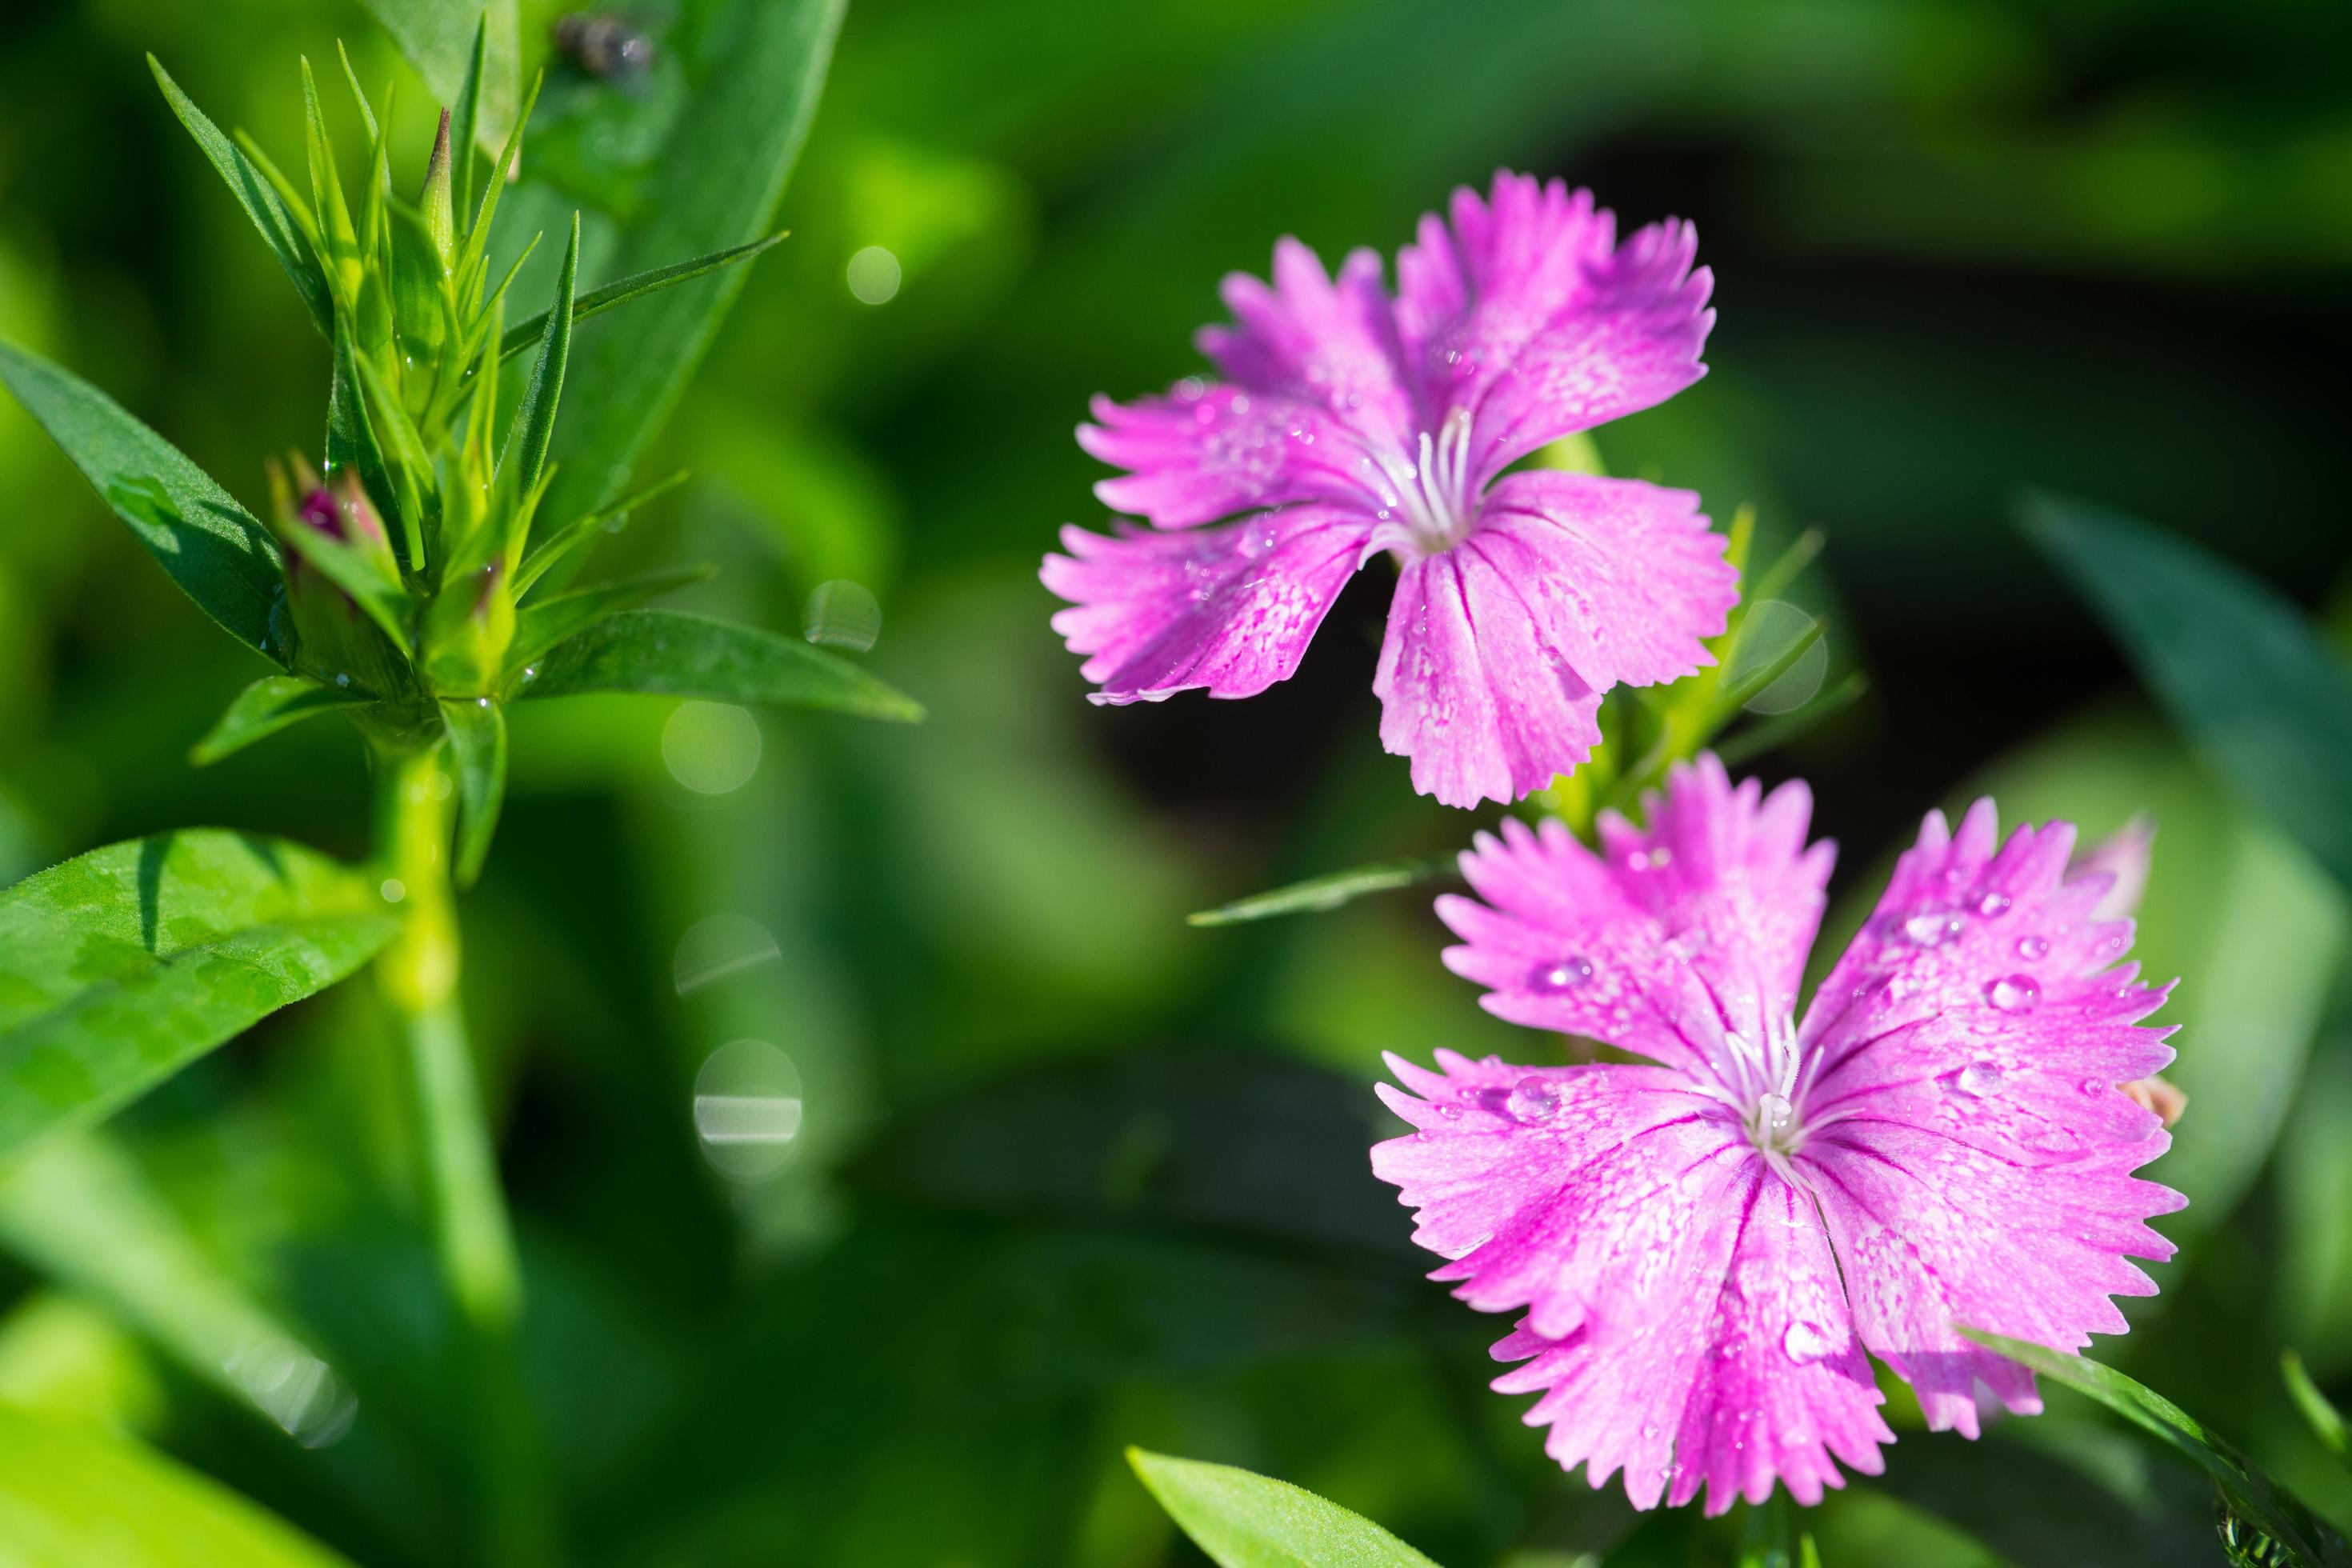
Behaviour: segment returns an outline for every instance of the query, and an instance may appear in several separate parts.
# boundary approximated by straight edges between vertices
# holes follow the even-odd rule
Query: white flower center
[[[1399,512],[1415,544],[1428,553],[1440,552],[1461,542],[1470,531],[1475,510],[1470,489],[1471,472],[1469,456],[1472,420],[1468,409],[1454,409],[1435,435],[1424,430],[1418,437],[1418,464],[1368,442],[1365,449],[1382,519]]]

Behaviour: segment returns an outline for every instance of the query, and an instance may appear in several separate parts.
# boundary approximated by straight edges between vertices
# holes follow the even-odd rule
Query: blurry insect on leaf
[[[1402,858],[1371,863],[1301,880],[1188,915],[1187,923],[1198,927],[1217,927],[1298,913],[1332,911],[1370,894],[1413,887],[1460,877],[1457,864],[1453,856],[1430,858]]]
[[[323,335],[332,331],[332,302],[326,279],[314,254],[312,219],[283,198],[256,163],[226,137],[179,88],[152,53],[147,61],[171,108],[235,195],[300,296],[311,318]]]
[[[234,636],[283,666],[287,657],[271,624],[283,584],[278,549],[261,524],[188,458],[96,388],[32,353],[0,341],[0,377],[107,503],[196,604]]]
[[[2214,1484],[2225,1546],[2234,1531],[2251,1555],[2240,1556],[2240,1546],[2230,1546],[2235,1561],[2294,1564],[2298,1568],[2352,1568],[2352,1546],[2293,1495],[2264,1474],[2233,1447],[2209,1431],[2164,1396],[2103,1363],[2027,1342],[1962,1327],[1966,1337],[2084,1394],[2168,1443],[2205,1469]],[[2256,1536],[2267,1539],[2268,1547],[2256,1543]]]
[[[691,93],[651,163],[646,187],[663,195],[625,218],[608,266],[625,279],[751,242],[768,233],[818,99],[845,0],[733,0],[716,6],[688,46],[675,34],[664,44],[686,76]],[[650,296],[581,337],[574,371],[577,386],[551,454],[559,468],[545,514],[560,522],[592,510],[626,482],[625,474],[670,411],[749,274],[740,267]]]
[[[2023,513],[2027,531],[2096,610],[2204,761],[2248,804],[2275,822],[2346,888],[2352,887],[2352,674],[2298,608],[2242,570],[2196,546],[2104,509],[2047,496],[2032,498]]]
[[[241,692],[192,750],[190,759],[194,765],[205,766],[306,719],[340,709],[359,706],[373,700],[369,694],[351,689],[339,689],[299,676],[272,676],[257,680]]]
[[[520,698],[543,698],[594,691],[638,692],[699,698],[716,701],[812,708],[898,722],[920,721],[923,707],[845,658],[764,630],[670,611],[630,610],[612,615],[549,651],[532,676],[525,670],[513,695]]]
[[[1370,1521],[1291,1484],[1234,1468],[1169,1457],[1130,1447],[1128,1458],[1139,1476],[1172,1519],[1222,1568],[1437,1568],[1432,1560]]]
[[[0,1405],[0,1540],[9,1542],[11,1561],[31,1563],[136,1563],[142,1568],[200,1568],[232,1563],[243,1568],[332,1568],[345,1560],[213,1480],[144,1446],[76,1426],[49,1422]]]
[[[0,1152],[56,1127],[96,1121],[267,1015],[343,979],[386,943],[396,931],[373,883],[359,872],[286,840],[203,828],[160,835],[103,847],[36,875],[0,894]]]

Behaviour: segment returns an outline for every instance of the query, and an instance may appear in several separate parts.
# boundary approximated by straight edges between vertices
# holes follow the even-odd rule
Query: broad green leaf
[[[200,607],[231,634],[279,664],[286,663],[271,625],[283,584],[278,549],[259,522],[183,454],[97,389],[38,356],[0,340],[0,383],[4,381],[109,505]]]
[[[397,928],[366,877],[291,842],[212,828],[163,834],[102,847],[28,879],[0,895],[0,1153],[53,1129],[99,1120],[267,1015],[344,978],[385,944]]]
[[[571,307],[574,300],[581,238],[580,218],[576,211],[555,291],[556,304],[544,318],[539,355],[515,415],[498,468],[500,480],[509,478],[509,460],[516,464],[511,471],[517,495],[528,495],[538,487],[552,436],[571,345],[573,321]]]
[[[367,0],[367,5],[442,106],[467,103],[467,130],[485,156],[496,152],[515,121],[520,76],[518,5],[512,0]],[[474,73],[478,48],[482,61],[478,85]]]
[[[1433,1561],[1370,1521],[1291,1484],[1234,1468],[1163,1456],[1131,1447],[1128,1458],[1141,1479],[1174,1521],[1222,1568],[1437,1568]]]
[[[2239,568],[2195,546],[2101,508],[2039,496],[2025,510],[2026,529],[2092,604],[2206,763],[2255,809],[2270,816],[2347,889],[2352,886],[2352,675],[2296,607]]]
[[[239,202],[298,291],[321,334],[332,332],[332,302],[325,278],[307,236],[307,215],[298,216],[258,168],[184,93],[152,53],[147,61],[171,108]]]
[[[331,1413],[316,1405],[318,1388],[294,1387],[257,1376],[257,1352],[300,1347],[294,1328],[261,1307],[205,1252],[120,1142],[100,1129],[45,1138],[0,1169],[0,1246],[134,1331],[188,1372],[293,1432]]]
[[[1458,863],[1454,857],[1430,858],[1403,858],[1372,863],[1302,880],[1189,915],[1186,922],[1196,927],[1215,927],[1305,912],[1322,912],[1334,910],[1370,894],[1459,878]]]
[[[238,694],[211,729],[192,749],[190,759],[194,765],[205,766],[301,721],[329,711],[364,704],[374,700],[365,693],[335,689],[299,676],[273,676],[257,680]]]
[[[518,670],[599,620],[625,609],[633,608],[711,575],[711,567],[700,565],[665,571],[579,590],[523,606],[519,615],[514,639],[508,656],[509,669]]]
[[[469,886],[477,879],[494,835],[506,785],[508,742],[502,708],[490,699],[445,699],[440,705],[451,742],[462,810],[457,833],[457,876],[460,886]]]
[[[141,1444],[0,1407],[0,1553],[15,1568],[328,1568],[344,1560],[218,1483]]]
[[[920,721],[923,707],[848,661],[793,639],[752,627],[672,611],[632,610],[613,615],[550,651],[534,676],[526,671],[517,697],[544,698],[595,691],[656,693],[735,702],[813,708],[899,722]]]
[[[2311,1379],[2299,1354],[2290,1350],[2282,1356],[2283,1375],[2292,1396],[2309,1426],[2328,1450],[2346,1464],[2352,1465],[2352,1431],[2340,1412]]]
[[[733,264],[754,258],[788,237],[783,232],[767,237],[625,278],[575,299],[571,317],[574,324],[587,321],[632,300],[701,277]],[[548,326],[550,312],[542,312],[506,331],[500,341],[500,358],[511,358],[537,342]]]
[[[645,174],[644,189],[656,193],[624,227],[607,267],[625,278],[746,243],[772,231],[776,209],[816,105],[845,0],[736,0],[691,45],[692,97]],[[548,500],[548,515],[566,520],[593,510],[614,493],[677,401],[749,273],[738,268],[657,295],[583,335],[573,374],[577,388],[552,455],[561,468]]]
[[[2352,1563],[2352,1547],[2283,1487],[2278,1486],[2233,1447],[2209,1431],[2167,1398],[2117,1371],[2077,1355],[2027,1342],[1963,1327],[1960,1331],[1971,1340],[2080,1392],[2172,1446],[2208,1472],[2227,1509],[2270,1537],[2302,1568],[2345,1568]]]

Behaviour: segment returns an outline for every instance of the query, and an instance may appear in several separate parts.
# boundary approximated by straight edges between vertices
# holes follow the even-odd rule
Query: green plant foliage
[[[517,0],[367,0],[367,6],[423,77],[428,89],[444,103],[467,102],[461,146],[478,138],[484,157],[495,153],[516,121],[519,83],[519,30]]]
[[[572,320],[574,324],[590,320],[633,300],[699,278],[762,254],[788,237],[782,233],[625,278],[581,296],[572,304]],[[549,328],[550,312],[543,311],[509,329],[500,340],[500,358],[512,357],[537,343]]]
[[[2294,607],[2244,572],[2193,546],[2100,508],[2043,496],[2028,504],[2027,530],[2105,618],[2126,652],[2206,761],[2250,803],[2280,825],[2347,889],[2352,885],[2352,674]]]
[[[2272,1480],[2233,1447],[2216,1436],[2164,1396],[2114,1369],[2080,1356],[2009,1337],[1962,1328],[1968,1337],[2090,1397],[2186,1455],[2210,1476],[2223,1507],[2225,1522],[2234,1517],[2268,1536],[2299,1568],[2338,1568],[2352,1562],[2352,1547],[2290,1493]]]
[[[1454,858],[1429,859],[1400,859],[1375,863],[1311,878],[1189,915],[1188,924],[1212,928],[1296,913],[1328,911],[1367,895],[1454,879],[1460,875]]]
[[[2289,1350],[2282,1358],[2282,1372],[2290,1394],[2309,1426],[2330,1453],[2348,1466],[2352,1466],[2352,1430],[2339,1411],[2312,1380],[2300,1356]]]
[[[189,760],[197,767],[213,763],[305,719],[372,701],[367,694],[338,689],[300,676],[265,677],[243,689],[191,752]]]
[[[655,693],[734,702],[814,709],[898,722],[919,722],[924,716],[923,707],[848,661],[800,641],[753,628],[674,611],[630,610],[612,615],[548,652],[536,669],[520,673],[517,697],[547,698],[597,691]]]
[[[446,700],[440,705],[457,769],[460,805],[456,868],[459,886],[469,886],[478,878],[494,833],[505,794],[508,760],[507,731],[502,708],[489,698]]]
[[[191,830],[110,846],[28,879],[0,895],[0,1152],[50,1130],[103,1117],[267,1015],[342,979],[385,944],[396,928],[369,879],[289,842],[213,830]]]
[[[172,109],[245,209],[270,251],[295,287],[322,335],[332,333],[332,302],[325,277],[312,251],[311,219],[284,200],[253,161],[226,138],[171,79],[159,60],[150,54],[147,62]]]
[[[279,552],[259,523],[180,452],[94,387],[24,349],[0,342],[0,378],[65,452],[100,496],[204,611],[238,639],[283,664],[272,616],[282,593]]]
[[[775,211],[815,109],[845,0],[731,0],[710,7],[693,42],[694,90],[644,168],[644,186],[662,196],[625,217],[605,268],[626,278],[743,244],[773,230]],[[549,515],[561,521],[593,510],[611,498],[680,395],[748,274],[736,268],[702,282],[667,290],[582,339],[577,376],[581,388],[552,450],[561,469],[548,501]]]
[[[140,1445],[0,1407],[0,1536],[11,1562],[31,1568],[75,1568],[101,1563],[152,1568],[215,1568],[232,1563],[249,1568],[331,1568],[344,1560],[209,1479]]]
[[[1436,1568],[1431,1560],[1370,1521],[1292,1485],[1234,1468],[1169,1457],[1130,1447],[1128,1457],[1139,1476],[1169,1513],[1222,1568]]]

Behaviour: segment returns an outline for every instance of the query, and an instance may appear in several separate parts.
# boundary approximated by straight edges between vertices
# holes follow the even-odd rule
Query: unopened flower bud
[[[2120,1085],[2121,1091],[2144,1108],[2158,1115],[2166,1128],[2173,1127],[2180,1119],[2189,1102],[2186,1095],[2176,1086],[2159,1075],[2151,1076]]]
[[[284,556],[288,611],[296,637],[295,663],[305,673],[344,690],[353,688],[389,699],[407,687],[404,662],[390,640],[345,590],[302,555],[296,535],[304,532],[319,535],[346,548],[392,585],[401,582],[398,567],[382,521],[349,469],[325,483],[298,453],[285,465],[268,463],[273,525],[289,545]]]
[[[446,109],[441,111],[438,127],[419,202],[425,227],[445,268],[453,264],[456,255],[456,227],[454,209],[450,112]]]

